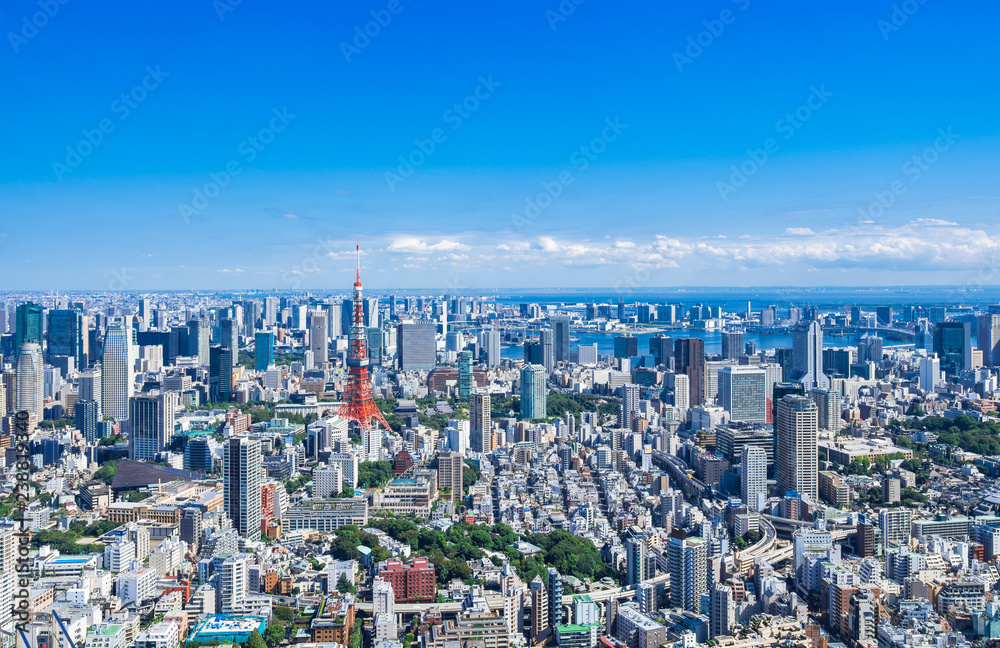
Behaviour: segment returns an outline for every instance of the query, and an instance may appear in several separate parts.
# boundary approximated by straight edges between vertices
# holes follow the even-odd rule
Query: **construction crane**
[[[65,624],[56,612],[52,612],[50,617],[56,621],[70,648],[77,648]],[[57,648],[57,643],[60,643],[57,638],[58,634],[54,625],[50,623],[49,634],[49,641],[53,644],[49,646],[42,644],[37,648]],[[31,642],[26,632],[22,628],[17,628],[17,631],[20,636],[23,643],[23,648],[36,648]],[[0,630],[1,634],[14,637],[12,633]]]

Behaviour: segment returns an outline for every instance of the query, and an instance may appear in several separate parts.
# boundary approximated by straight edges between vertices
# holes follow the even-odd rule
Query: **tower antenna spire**
[[[376,423],[381,424],[385,431],[392,430],[372,398],[368,368],[370,361],[367,345],[367,334],[365,326],[365,317],[366,303],[362,295],[362,285],[360,277],[360,247],[359,238],[356,242],[356,256],[357,262],[356,281],[353,287],[352,312],[352,325],[349,332],[349,351],[346,364],[348,373],[343,402],[338,411],[339,415],[352,421],[364,431],[376,430]]]

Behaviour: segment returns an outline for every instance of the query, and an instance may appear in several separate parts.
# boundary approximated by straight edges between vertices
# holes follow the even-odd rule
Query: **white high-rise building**
[[[78,401],[96,401],[98,409],[98,420],[102,418],[101,393],[101,368],[98,366],[92,369],[80,372],[77,378],[78,390]]]
[[[730,420],[762,424],[766,422],[766,372],[758,367],[746,365],[725,365],[718,373],[718,404],[730,413]]]
[[[373,581],[372,598],[372,607],[373,615],[382,614],[395,615],[395,597],[393,588],[391,583],[381,578],[377,578]]]
[[[101,387],[102,415],[113,418],[117,421],[125,421],[128,417],[128,402],[134,387],[134,363],[132,359],[130,333],[122,324],[110,324],[105,332]]]
[[[783,496],[787,491],[794,491],[802,495],[808,495],[814,502],[818,502],[818,411],[814,402],[805,396],[786,395],[778,402],[776,427],[778,456],[776,457],[778,494]]]
[[[470,421],[464,420],[454,420],[449,422],[449,426],[446,430],[449,450],[465,455],[469,448],[471,435],[470,428]]]
[[[373,583],[373,592],[372,596],[373,606],[373,614],[375,629],[375,640],[380,642],[386,640],[395,641],[398,636],[395,609],[395,594],[391,583],[380,578],[376,578]]]
[[[936,356],[921,358],[919,364],[920,373],[919,382],[920,389],[928,392],[933,391],[935,387],[941,380],[941,376],[940,359]]]
[[[344,476],[342,468],[340,464],[319,466],[313,470],[313,485],[312,496],[315,498],[326,498],[335,493],[339,493],[343,488]]]
[[[638,385],[629,383],[622,386],[622,400],[619,407],[619,427],[627,429],[631,429],[633,419],[639,408],[640,392],[640,386]]]
[[[911,510],[906,508],[898,508],[896,509],[883,509],[879,511],[879,523],[882,536],[883,546],[887,549],[894,544],[907,548],[911,534]]]
[[[488,367],[494,367],[499,365],[501,357],[501,336],[500,331],[489,329],[482,332],[481,337],[482,348],[485,352],[485,362]]]
[[[679,416],[683,421],[690,406],[690,390],[689,377],[685,374],[676,374],[673,379],[674,381],[673,391],[674,395],[674,406],[678,411]]]
[[[263,472],[260,442],[244,437],[231,437],[224,445],[223,469],[224,493],[224,509],[232,521],[234,527],[241,535],[255,539],[259,537],[261,530],[261,493],[263,481]]]
[[[359,455],[351,451],[351,453],[331,453],[329,460],[330,465],[340,467],[343,482],[350,483],[353,488],[357,488],[358,481],[359,465]]]
[[[249,591],[249,569],[251,557],[245,554],[230,555],[223,563],[220,571],[219,612],[223,614],[245,614],[247,595]]]
[[[767,486],[766,482],[767,468],[767,456],[764,448],[747,444],[742,448],[740,473],[741,487],[741,496],[744,503],[753,510],[758,511],[763,509],[767,496]]]
[[[823,334],[821,324],[815,320],[808,323],[801,323],[793,330],[793,359],[790,380],[802,383],[807,391],[812,388],[830,389],[830,378],[823,372]]]
[[[26,343],[21,345],[18,355],[16,374],[16,410],[24,410],[35,415],[37,421],[43,420],[44,408],[43,388],[44,378],[44,363],[40,345],[36,343]]]
[[[361,461],[382,461],[383,431],[378,426],[373,426],[371,429],[361,429],[362,449],[362,457]]]

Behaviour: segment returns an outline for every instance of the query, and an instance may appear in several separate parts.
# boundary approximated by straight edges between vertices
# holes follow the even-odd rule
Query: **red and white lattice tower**
[[[348,379],[343,402],[338,411],[338,415],[355,422],[364,430],[372,429],[377,421],[387,431],[391,429],[372,397],[368,369],[367,338],[364,322],[364,307],[362,295],[362,283],[360,277],[360,249],[357,245],[357,273],[354,285],[352,325],[349,334]]]

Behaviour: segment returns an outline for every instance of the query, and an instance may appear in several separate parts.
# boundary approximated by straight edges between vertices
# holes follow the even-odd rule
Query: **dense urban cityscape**
[[[1000,648],[1000,248],[996,162],[1000,4],[974,0],[614,2],[571,0],[440,3],[405,0],[176,2],[7,0],[0,11],[3,142],[0,175],[0,648]]]
[[[992,599],[1000,578],[1000,459],[996,367],[1000,366],[1000,304],[759,304],[730,297],[740,308],[672,301],[524,302],[465,294],[365,294],[359,263],[352,293],[298,294],[129,293],[4,295],[0,310],[6,521],[0,524],[0,623],[5,645],[165,648],[217,645],[396,648],[555,646],[562,648],[758,647],[782,645],[879,648],[979,645],[1000,634],[1000,610]],[[768,339],[790,339],[790,347],[767,347]]]

